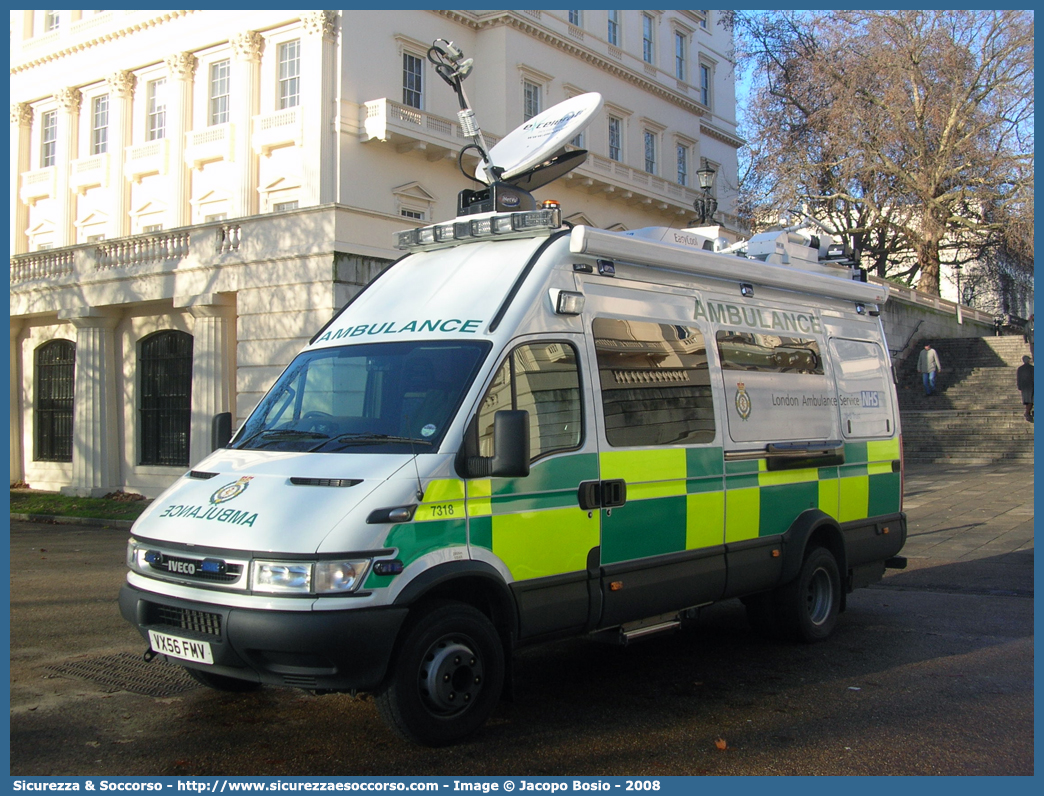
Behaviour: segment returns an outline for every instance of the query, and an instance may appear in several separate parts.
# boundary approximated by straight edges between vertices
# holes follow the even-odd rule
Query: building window
[[[656,134],[648,130],[644,132],[644,155],[645,171],[651,174],[656,174],[657,160]]]
[[[403,104],[418,109],[422,108],[422,81],[423,59],[410,53],[403,53]]]
[[[204,217],[204,223],[210,223],[222,221],[227,219],[227,213],[221,212],[223,213],[217,213],[206,215]]]
[[[297,200],[289,201],[274,203],[272,206],[272,212],[285,212],[298,209],[299,204]]]
[[[107,139],[109,112],[109,95],[103,95],[93,99],[92,108],[91,155],[97,155],[107,152]]]
[[[86,241],[87,243],[91,243],[100,242],[105,240],[105,235],[101,233],[87,236]]]
[[[189,462],[193,337],[187,333],[172,330],[159,332],[141,340],[139,361],[140,387],[139,410],[141,450],[140,465],[187,466]]]
[[[643,59],[646,63],[653,64],[654,58],[653,18],[647,14],[642,14],[642,47]]]
[[[72,462],[75,355],[75,344],[67,340],[54,340],[40,346],[36,351],[35,358],[34,461]]]
[[[677,181],[680,186],[688,186],[688,147],[679,143],[677,146]]]
[[[699,68],[700,74],[700,95],[701,101],[704,105],[709,107],[711,103],[711,78],[710,67],[702,63]]]
[[[610,159],[614,161],[620,161],[622,150],[622,120],[616,117],[608,116],[608,135],[609,141],[608,154]]]
[[[703,14],[703,18],[699,20],[701,28],[707,29],[708,25],[708,18],[710,11],[708,10],[701,10],[699,13]]]
[[[568,10],[568,20],[570,24],[579,27],[582,25],[582,15],[580,10]]]
[[[278,50],[279,76],[279,109],[286,109],[298,106],[300,102],[300,40],[294,40],[280,45]]]
[[[680,32],[675,32],[675,56],[676,78],[682,81],[686,80],[687,74],[687,60],[686,56],[687,46],[687,36]]]
[[[57,122],[57,111],[52,111],[43,112],[41,119],[41,145],[40,164],[41,168],[55,166],[56,154]]]
[[[142,233],[153,233],[161,231],[163,228],[163,224],[153,224],[151,225],[146,225],[142,227]]]
[[[621,319],[594,318],[593,333],[600,379],[606,438],[610,446],[620,447],[702,443],[712,442],[715,437],[715,420],[706,346],[703,335],[698,328]]]
[[[542,89],[540,85],[528,81],[524,81],[524,121],[527,121],[537,115],[541,112],[541,97]]]
[[[151,141],[165,138],[166,128],[166,78],[149,82],[147,88],[147,140]]]
[[[607,40],[610,45],[619,46],[620,41],[619,36],[619,11],[609,10],[608,15]]]
[[[226,59],[212,64],[210,70],[209,126],[226,124],[229,120],[230,61]]]
[[[425,217],[425,215],[423,211],[406,208],[400,208],[400,216],[409,219],[423,221]]]
[[[44,32],[51,32],[60,28],[61,12],[57,10],[48,10],[44,12]]]

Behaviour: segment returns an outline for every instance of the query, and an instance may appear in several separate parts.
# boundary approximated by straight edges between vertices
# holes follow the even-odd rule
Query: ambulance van
[[[851,591],[879,580],[887,566],[903,566],[902,457],[896,391],[879,314],[888,292],[833,255],[827,238],[786,230],[760,235],[733,252],[704,228],[613,232],[562,223],[560,207],[539,205],[509,184],[461,199],[461,215],[451,221],[400,233],[396,244],[405,254],[355,297],[294,359],[236,433],[153,502],[133,527],[119,608],[148,642],[147,659],[162,655],[211,688],[239,692],[273,684],[324,692],[372,692],[381,715],[400,735],[426,745],[450,744],[477,730],[491,714],[509,681],[513,653],[521,646],[580,634],[621,643],[679,627],[709,604],[740,597],[755,627],[811,643],[829,637]]]

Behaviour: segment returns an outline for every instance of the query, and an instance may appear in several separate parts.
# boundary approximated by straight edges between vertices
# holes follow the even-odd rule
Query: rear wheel
[[[799,640],[810,643],[826,639],[833,632],[839,612],[841,597],[841,586],[838,566],[832,553],[824,547],[814,547],[807,553],[797,578],[777,590],[778,615],[785,633]]]
[[[406,739],[428,746],[444,746],[462,739],[482,726],[498,703],[505,675],[504,650],[496,630],[487,617],[472,606],[454,602],[439,602],[421,610],[407,625],[389,679],[376,698],[378,711],[391,728]]]
[[[183,667],[188,674],[199,683],[211,689],[227,692],[252,692],[262,688],[262,684],[254,681],[244,680],[189,667]]]

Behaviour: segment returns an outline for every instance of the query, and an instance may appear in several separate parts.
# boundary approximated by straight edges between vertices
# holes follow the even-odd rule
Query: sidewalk
[[[909,562],[906,570],[886,570],[883,587],[957,593],[1032,597],[1034,593],[1033,486],[1033,465],[955,465],[914,464],[906,467],[904,509],[909,517],[907,542],[901,553]]]
[[[952,561],[966,561],[1004,555],[1020,551],[1033,551],[1034,504],[1033,495],[1034,474],[1032,464],[1006,465],[969,465],[907,464],[905,472],[904,509],[908,516],[908,537],[903,553],[908,559],[930,559]]]

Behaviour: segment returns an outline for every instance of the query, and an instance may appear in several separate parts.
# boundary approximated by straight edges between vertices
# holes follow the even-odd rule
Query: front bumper
[[[184,600],[151,593],[125,583],[118,595],[121,615],[137,628],[148,643],[148,630],[210,644],[214,662],[213,666],[170,658],[171,662],[242,680],[320,690],[373,690],[383,681],[397,636],[408,609],[395,606],[337,611],[276,611],[234,608]]]

